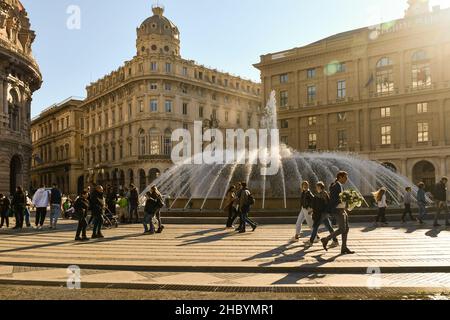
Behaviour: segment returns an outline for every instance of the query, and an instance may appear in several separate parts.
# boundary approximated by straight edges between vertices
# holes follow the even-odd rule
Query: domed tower
[[[14,191],[15,187],[20,185],[27,189],[29,185],[29,174],[32,150],[30,128],[31,104],[33,92],[39,89],[42,83],[42,77],[31,50],[32,44],[35,38],[35,32],[30,29],[31,25],[26,11],[19,0],[0,0],[0,7],[0,193],[5,194]]]
[[[168,19],[164,15],[164,7],[160,5],[153,5],[152,7],[153,15],[145,20],[137,30],[137,52],[138,56],[148,55],[154,53],[158,53],[162,54],[180,56],[180,34],[178,28]]]
[[[429,5],[429,0],[408,0],[408,4],[409,6],[405,13],[405,17],[411,17],[428,13],[430,12]]]

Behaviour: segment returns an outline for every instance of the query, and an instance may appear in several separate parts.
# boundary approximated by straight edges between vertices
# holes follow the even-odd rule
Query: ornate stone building
[[[0,0],[0,7],[0,192],[6,194],[12,191],[19,185],[28,189],[31,157],[30,121],[32,93],[41,87],[42,78],[39,69],[32,55],[31,46],[35,38],[35,34],[30,28],[30,23],[24,8],[19,0]]]
[[[31,132],[33,149],[31,177],[33,190],[37,189],[40,185],[50,186],[56,182],[63,193],[74,195],[79,193],[84,187],[84,150],[83,146],[84,122],[83,112],[80,106],[83,101],[75,98],[70,98],[60,103],[52,106],[43,111],[37,118],[33,119],[31,126]]]
[[[194,120],[203,121],[207,127],[216,125],[219,129],[257,127],[260,104],[260,85],[253,82],[196,64],[194,61],[183,59],[180,54],[180,33],[177,27],[163,15],[165,10],[159,6],[153,6],[153,15],[145,20],[137,30],[137,55],[118,69],[87,87],[87,97],[82,106],[85,118],[84,153],[85,181],[124,186],[133,181],[141,190],[172,165],[170,157],[172,147],[171,136],[173,130],[183,128],[193,131]]]
[[[450,176],[450,62],[450,9],[430,8],[427,0],[408,0],[409,6],[404,18],[372,27],[344,32],[303,47],[261,56],[261,61],[254,66],[260,69],[263,83],[263,97],[268,97],[271,90],[276,90],[278,97],[281,140],[296,149],[304,151],[336,150],[357,153],[366,158],[378,161],[408,177],[414,182],[424,181],[428,187],[443,175]]]

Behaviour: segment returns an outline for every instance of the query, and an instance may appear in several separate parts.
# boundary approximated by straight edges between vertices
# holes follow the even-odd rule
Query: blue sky
[[[166,8],[165,15],[179,27],[181,34],[181,53],[184,58],[192,59],[202,64],[258,81],[259,73],[251,64],[258,62],[260,55],[304,45],[336,33],[402,17],[407,6],[407,0],[278,0],[270,2],[257,0],[159,0]],[[44,79],[43,87],[33,95],[32,116],[38,115],[41,110],[70,96],[85,97],[85,86],[116,69],[124,62],[135,55],[136,29],[144,19],[151,15],[152,0],[21,0],[29,14],[33,29],[38,33],[33,49]],[[78,5],[81,11],[81,28],[77,30],[68,30],[66,23],[69,17],[67,10],[70,5]],[[450,0],[430,0],[431,5],[450,6]]]

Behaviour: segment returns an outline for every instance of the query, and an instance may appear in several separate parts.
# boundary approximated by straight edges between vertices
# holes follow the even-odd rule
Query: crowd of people
[[[111,186],[107,186],[105,191],[101,185],[97,185],[91,190],[90,186],[73,201],[69,198],[65,199],[55,183],[51,189],[41,185],[31,199],[22,188],[18,186],[11,198],[0,194],[0,228],[9,227],[10,223],[9,218],[15,216],[15,225],[12,229],[23,229],[25,224],[31,228],[30,213],[32,206],[35,210],[35,230],[42,230],[46,219],[48,207],[50,208],[49,229],[55,229],[62,213],[65,218],[79,220],[75,238],[76,241],[88,241],[87,228],[92,225],[92,239],[103,239],[102,227],[105,221],[116,217],[121,223],[139,223],[139,194],[137,188],[133,185],[118,192]],[[312,231],[304,246],[308,248],[320,241],[325,250],[339,246],[339,235],[342,241],[341,248],[342,255],[355,253],[347,247],[347,240],[349,231],[348,208],[342,199],[344,187],[348,180],[348,172],[341,171],[328,189],[323,182],[317,182],[313,191],[308,181],[302,181],[300,189],[300,212],[297,220],[294,241],[300,240],[303,226],[305,221]],[[433,226],[440,227],[439,221],[442,212],[446,211],[445,226],[450,227],[450,215],[447,203],[447,177],[443,177],[435,186],[431,194],[426,194],[424,182],[418,185],[417,197],[413,198],[412,187],[406,187],[403,197],[404,211],[401,219],[404,224],[407,217],[423,225],[427,214],[427,205],[431,197],[437,208]],[[234,231],[245,234],[247,224],[255,231],[258,226],[249,216],[250,210],[255,204],[255,199],[247,186],[247,182],[241,182],[228,188],[224,201],[224,208],[228,216],[226,228],[232,228],[239,217],[239,225]],[[164,229],[161,219],[161,209],[165,206],[164,198],[156,186],[152,186],[150,191],[145,194],[144,219],[143,218],[144,234],[162,233]],[[378,210],[375,220],[376,227],[389,225],[385,214],[388,208],[388,189],[384,186],[372,194]],[[328,230],[329,235],[321,240],[318,234],[321,224]],[[414,219],[412,208],[415,200],[420,214]],[[158,228],[154,227],[156,219]],[[337,224],[337,229],[332,228]]]

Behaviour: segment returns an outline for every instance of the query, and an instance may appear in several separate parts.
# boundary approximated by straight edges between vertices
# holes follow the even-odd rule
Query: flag
[[[42,159],[39,155],[37,155],[37,154],[33,156],[34,160],[39,164],[43,164],[44,163]]]
[[[370,86],[373,82],[374,81],[374,77],[373,72],[370,76],[368,81],[366,85],[365,86],[366,88]]]

